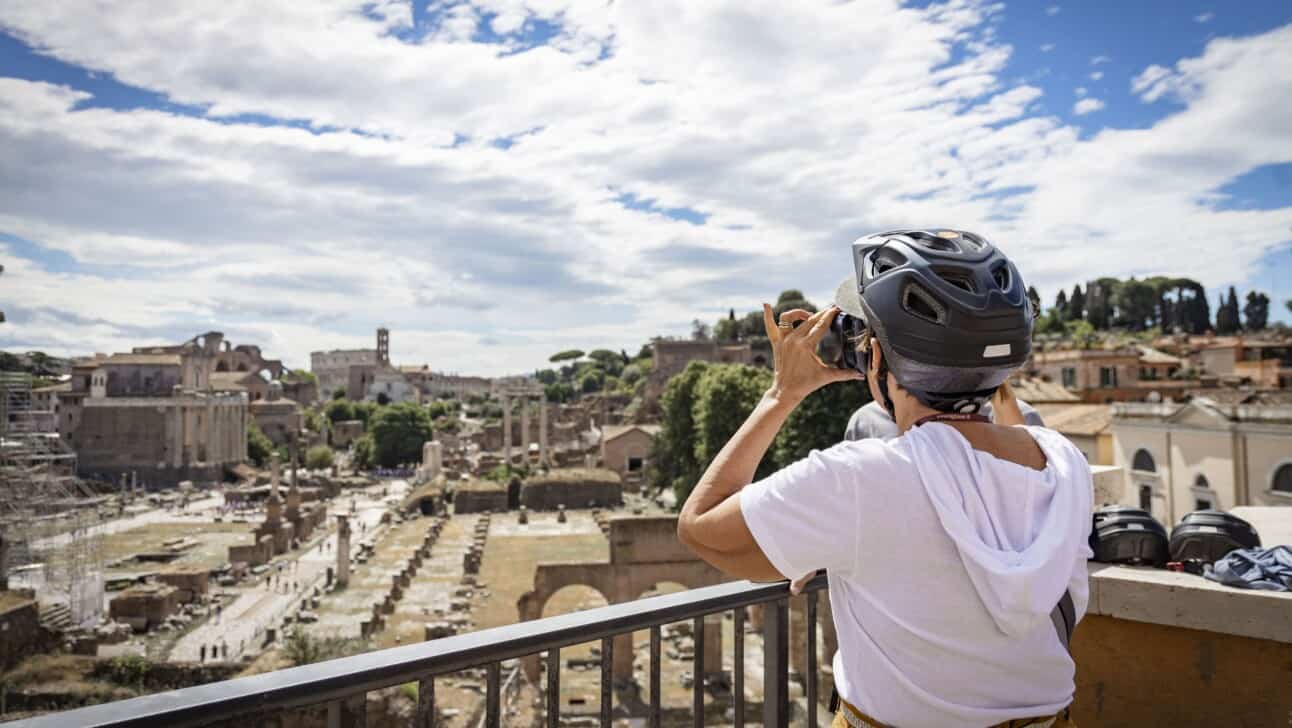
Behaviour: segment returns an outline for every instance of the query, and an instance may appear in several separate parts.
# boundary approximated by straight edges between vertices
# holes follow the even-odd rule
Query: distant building
[[[616,473],[621,477],[640,476],[645,467],[655,437],[661,429],[659,425],[649,424],[640,425],[612,425],[603,427],[600,446],[601,458],[605,468]]]
[[[684,370],[691,361],[699,361],[764,366],[772,366],[772,355],[769,347],[761,343],[756,345],[750,342],[726,342],[709,339],[677,339],[657,338],[652,341],[653,360],[647,382],[647,397],[659,397],[669,379]]]
[[[1198,361],[1205,372],[1222,377],[1231,377],[1258,387],[1275,388],[1292,388],[1292,342],[1286,341],[1253,340],[1242,337],[1231,337],[1224,340],[1219,340],[1203,346],[1198,352]]]
[[[212,380],[222,339],[218,333],[175,347],[162,347],[163,352],[104,355],[74,363],[69,391],[59,393],[59,433],[78,456],[78,470],[82,476],[119,479],[123,473],[136,472],[141,482],[169,486],[184,480],[210,481],[221,479],[225,468],[246,461],[247,392],[221,392],[213,389]]]
[[[33,389],[31,395],[31,404],[34,425],[37,432],[50,433],[58,433],[59,427],[60,395],[71,391],[70,381],[57,384]]]
[[[1115,458],[1111,424],[1112,414],[1110,404],[1066,403],[1057,404],[1033,403],[1046,426],[1064,435],[1084,454],[1088,462],[1093,465],[1114,465]]]
[[[1228,402],[1197,395],[1188,403],[1120,403],[1112,405],[1112,429],[1115,464],[1124,468],[1129,493],[1135,493],[1139,504],[1169,526],[1191,511],[1204,508],[1229,509],[1244,505],[1292,506],[1292,393],[1244,393],[1241,398],[1218,389],[1217,396],[1228,396]]]
[[[377,363],[377,354],[375,349],[357,349],[353,350],[336,350],[311,353],[311,371],[318,379],[318,397],[324,401],[333,399],[336,391],[349,385],[351,367],[375,367]]]
[[[1174,378],[1184,369],[1181,358],[1144,346],[1128,345],[1110,349],[1068,349],[1034,352],[1029,369],[1032,373],[1059,384],[1085,402],[1102,403],[1117,401],[1141,401],[1152,398],[1179,398],[1185,390],[1198,387],[1199,381]]]

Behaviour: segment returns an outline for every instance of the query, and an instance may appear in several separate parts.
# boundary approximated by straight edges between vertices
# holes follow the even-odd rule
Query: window
[[[1100,367],[1100,386],[1106,388],[1117,387],[1117,373],[1115,367]]]
[[[1292,463],[1282,463],[1276,470],[1272,479],[1271,489],[1276,492],[1292,495]]]
[[[1077,384],[1076,367],[1063,367],[1061,370],[1061,375],[1062,385],[1066,388],[1076,388]]]
[[[1156,472],[1156,468],[1154,459],[1148,451],[1144,449],[1140,449],[1135,453],[1132,463],[1132,470],[1154,473]]]
[[[1141,509],[1147,512],[1151,512],[1152,502],[1152,490],[1151,486],[1145,485],[1141,485],[1139,489],[1139,505]]]
[[[639,457],[628,457],[627,467],[628,471],[635,472],[642,469],[643,459]]]
[[[1213,506],[1210,500],[1200,498],[1195,500],[1195,510],[1211,510]]]

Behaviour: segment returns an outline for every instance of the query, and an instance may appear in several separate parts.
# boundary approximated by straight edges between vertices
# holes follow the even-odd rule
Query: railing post
[[[500,684],[500,663],[494,662],[487,665],[486,708],[486,718],[485,725],[489,728],[498,728],[500,724],[501,707]]]
[[[738,607],[734,610],[733,629],[734,644],[733,651],[733,684],[734,728],[744,728],[744,643],[745,607]]]
[[[613,701],[613,637],[606,637],[601,639],[601,648],[600,725],[604,728],[611,728]]]
[[[551,728],[558,728],[560,712],[560,648],[550,648],[547,654],[547,725]]]
[[[788,601],[784,598],[765,604],[763,627],[764,651],[764,713],[763,722],[765,726],[788,726],[788,670],[789,666],[788,643]]]
[[[436,722],[435,703],[435,688],[433,676],[428,676],[418,681],[418,703],[415,724],[417,728],[434,728]]]
[[[661,628],[658,624],[650,627],[650,698],[648,724],[649,728],[660,728],[661,718]]]
[[[698,728],[703,728],[704,722],[704,653],[705,649],[704,618],[700,616],[693,619],[693,647],[694,651],[693,670],[693,727]]]
[[[366,708],[367,696],[365,692],[355,696],[334,700],[328,703],[328,728],[366,728],[367,723],[366,716]]]

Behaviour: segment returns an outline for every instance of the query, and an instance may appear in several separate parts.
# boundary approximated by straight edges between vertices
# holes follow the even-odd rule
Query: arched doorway
[[[560,713],[567,717],[593,717],[600,714],[600,640],[562,648],[560,654]],[[542,607],[540,617],[550,617],[606,606],[608,601],[603,594],[594,587],[581,584],[572,584],[560,588],[551,594]],[[547,685],[545,674],[537,685]],[[542,660],[542,670],[546,671],[546,660]]]
[[[1132,470],[1143,472],[1154,473],[1157,471],[1155,461],[1151,454],[1148,450],[1141,448],[1135,452],[1132,462]]]
[[[512,478],[508,485],[508,510],[518,510],[520,506],[521,496],[521,490],[522,484],[520,478]]]
[[[1138,448],[1132,456],[1129,477],[1137,497],[1139,507],[1159,519],[1168,520],[1166,499],[1161,487],[1161,477],[1157,471],[1156,460],[1147,448]]]

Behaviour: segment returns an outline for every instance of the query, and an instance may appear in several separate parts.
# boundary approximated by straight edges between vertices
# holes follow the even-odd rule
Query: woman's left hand
[[[797,403],[817,389],[833,382],[862,380],[863,376],[854,370],[835,368],[824,363],[816,353],[819,343],[830,330],[830,325],[839,310],[835,305],[813,314],[801,309],[786,311],[780,317],[780,324],[793,326],[798,321],[803,322],[795,328],[778,326],[771,305],[763,303],[766,333],[773,349],[775,365],[774,383],[770,395],[779,399]]]

